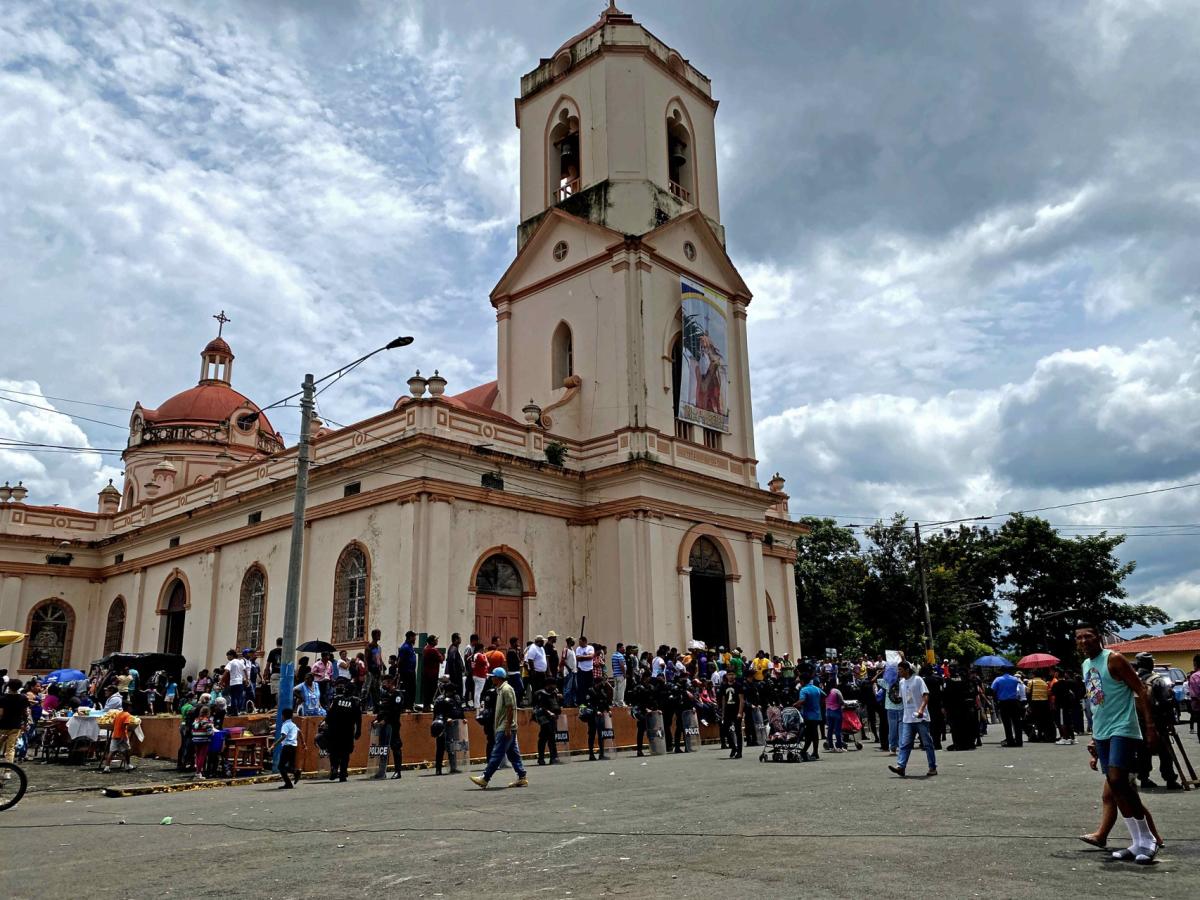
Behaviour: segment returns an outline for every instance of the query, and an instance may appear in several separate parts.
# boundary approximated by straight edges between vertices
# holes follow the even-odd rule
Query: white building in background
[[[415,377],[393,407],[353,426],[317,430],[308,500],[299,635],[357,649],[379,627],[385,646],[397,646],[406,630],[523,637],[550,630],[575,634],[584,616],[593,641],[684,644],[687,640],[800,654],[791,547],[797,535],[779,476],[758,487],[745,324],[751,295],[725,251],[719,212],[714,121],[716,106],[707,77],[624,13],[612,8],[523,77],[515,111],[521,135],[521,213],[516,256],[490,295],[497,319],[497,381],[450,394],[442,377]],[[112,649],[182,651],[192,672],[222,660],[228,647],[271,647],[282,626],[296,453],[232,384],[233,350],[220,336],[204,347],[200,382],[153,409],[133,406],[123,487],[104,486],[95,513],[41,504],[49,498],[8,496],[0,504],[0,628],[29,632],[26,642],[0,650],[0,666],[23,674],[86,664]]]

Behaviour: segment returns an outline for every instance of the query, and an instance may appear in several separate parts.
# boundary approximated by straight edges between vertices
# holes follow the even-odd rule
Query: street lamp
[[[275,733],[274,769],[278,770],[278,763],[282,746],[279,742],[283,709],[291,709],[294,684],[300,586],[303,552],[306,498],[308,481],[310,431],[317,385],[332,379],[336,381],[377,353],[409,345],[415,340],[410,336],[401,336],[319,379],[314,380],[312,374],[306,374],[300,391],[270,405],[240,418],[239,423],[246,427],[258,420],[262,411],[280,406],[299,396],[301,415],[300,435],[297,447],[297,463],[287,585],[286,589],[280,675],[280,682]]]

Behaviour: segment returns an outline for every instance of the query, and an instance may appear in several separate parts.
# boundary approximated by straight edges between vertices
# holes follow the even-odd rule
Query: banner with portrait
[[[702,287],[681,277],[682,316],[681,369],[678,418],[713,431],[729,432],[727,345],[729,305],[727,298],[709,288]]]

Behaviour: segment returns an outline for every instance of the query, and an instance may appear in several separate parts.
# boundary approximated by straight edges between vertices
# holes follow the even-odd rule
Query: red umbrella
[[[1044,653],[1034,653],[1023,657],[1018,662],[1018,668],[1025,669],[1034,669],[1049,668],[1060,664],[1060,659],[1052,655]]]

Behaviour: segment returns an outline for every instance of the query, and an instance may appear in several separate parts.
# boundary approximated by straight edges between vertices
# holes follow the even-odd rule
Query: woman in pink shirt
[[[322,706],[327,706],[329,694],[329,680],[332,667],[328,653],[322,653],[319,659],[312,665],[311,672],[320,692]]]
[[[831,686],[826,697],[826,736],[825,745],[826,749],[836,752],[844,752],[845,748],[842,727],[844,700],[842,693],[836,686]]]

